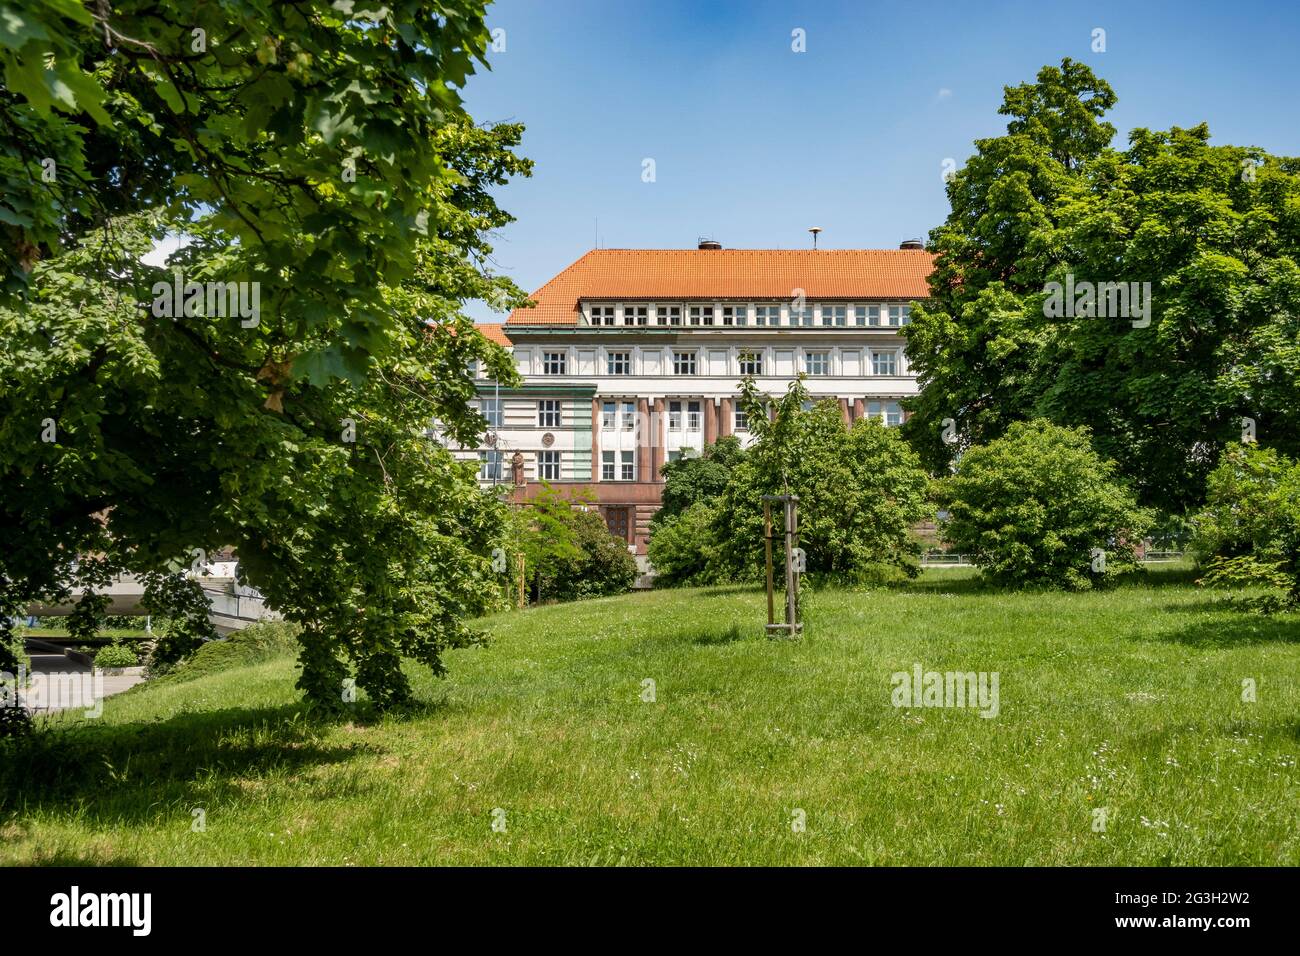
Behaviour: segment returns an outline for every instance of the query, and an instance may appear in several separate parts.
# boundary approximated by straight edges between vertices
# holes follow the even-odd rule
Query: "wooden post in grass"
[[[793,495],[763,495],[768,619],[766,631],[769,637],[796,638],[801,632],[802,626],[798,619],[798,608],[797,597],[802,566],[802,552],[798,546],[798,524],[797,509],[798,497]],[[785,620],[781,623],[775,622],[774,605],[774,572],[772,550],[773,529],[772,516],[772,505],[774,501],[781,502],[783,510],[782,516],[784,552]]]
[[[525,556],[521,553],[517,555],[518,579],[518,589],[517,606],[519,610],[525,608]]]

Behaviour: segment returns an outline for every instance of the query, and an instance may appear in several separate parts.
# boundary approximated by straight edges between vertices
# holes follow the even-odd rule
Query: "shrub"
[[[661,505],[652,522],[653,528],[682,513],[690,506],[718,498],[725,492],[733,468],[745,455],[737,436],[724,436],[714,444],[705,447],[702,454],[686,456],[662,465],[661,474],[664,480]]]
[[[301,649],[298,641],[299,625],[283,621],[259,621],[222,639],[216,639],[203,644],[192,656],[176,665],[165,674],[159,677],[159,682],[185,682],[216,672],[256,664],[279,657],[293,655]]]
[[[1137,567],[1135,548],[1152,522],[1150,513],[1138,507],[1129,489],[1119,480],[1116,466],[1093,451],[1087,428],[1063,428],[1042,420],[1012,424],[1002,438],[970,449],[960,459],[956,473],[941,483],[940,497],[949,514],[941,523],[941,533],[955,550],[972,554],[974,563],[994,582],[1012,586],[1040,585],[1084,589],[1110,582],[1121,572]],[[1093,558],[1093,549],[1104,550],[1104,563]]]
[[[534,600],[568,600],[621,593],[630,589],[635,580],[637,569],[635,558],[628,552],[625,542],[610,534],[602,518],[591,506],[589,494],[581,490],[573,491],[569,497],[561,494],[544,481],[541,493],[526,506],[515,511],[512,552],[524,554],[527,579]],[[507,567],[514,567],[508,554]]]
[[[1253,603],[1263,611],[1300,606],[1300,465],[1271,449],[1237,445],[1227,447],[1208,480],[1206,505],[1192,520],[1194,535],[1191,548],[1200,560],[1208,564],[1208,572],[1200,583],[1207,586],[1239,588],[1263,586],[1272,593]]]
[[[110,668],[133,667],[140,663],[134,649],[118,641],[112,643],[100,649],[94,657],[94,666],[98,668]]]
[[[711,501],[701,501],[687,507],[683,511],[660,522],[653,532],[648,545],[648,557],[656,573],[656,584],[674,586],[716,583],[721,575],[718,566],[718,545],[715,528],[717,506]]]
[[[597,512],[574,509],[570,517],[573,539],[579,553],[570,559],[556,561],[544,573],[548,579],[544,591],[554,600],[570,600],[623,593],[631,589],[637,574],[637,563],[624,541],[610,534],[603,519]]]

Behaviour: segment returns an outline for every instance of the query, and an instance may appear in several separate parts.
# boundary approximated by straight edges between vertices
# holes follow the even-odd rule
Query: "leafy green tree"
[[[1237,438],[1245,424],[1288,454],[1300,451],[1300,236],[1295,211],[1300,200],[1300,162],[1248,147],[1211,146],[1205,125],[1165,132],[1134,130],[1122,152],[1108,145],[1115,130],[1100,118],[1116,102],[1113,90],[1082,65],[1066,59],[1060,69],[1045,67],[1035,84],[1008,89],[1001,112],[1011,116],[1007,135],[977,142],[977,153],[947,186],[952,213],[930,236],[936,259],[931,301],[918,306],[906,331],[909,357],[923,387],[905,430],[931,468],[941,470],[963,449],[1002,435],[1012,421],[1043,417],[1062,425],[1087,425],[1098,452],[1117,462],[1143,502],[1177,513],[1200,502],[1218,445]],[[1150,286],[1143,313],[1101,317],[1100,305],[1057,315],[1047,300],[1049,282]],[[944,419],[954,420],[957,442],[944,442]]]
[[[665,462],[660,471],[664,481],[661,507],[652,520],[652,527],[680,514],[692,505],[718,498],[725,490],[732,468],[745,456],[738,437],[731,435],[719,438],[716,443],[706,446],[700,455],[683,456],[676,461]]]
[[[905,331],[909,361],[924,389],[907,404],[914,412],[902,429],[933,471],[945,470],[953,452],[998,435],[1026,412],[1039,392],[1039,353],[1052,329],[1024,305],[1047,282],[1052,264],[1039,236],[1053,225],[1061,197],[1078,194],[1086,165],[1106,148],[1116,130],[1101,119],[1117,100],[1112,88],[1083,64],[1066,57],[1059,68],[1044,66],[1035,83],[1005,88],[1000,114],[1009,116],[1006,135],[976,141],[976,154],[949,178],[946,188],[951,210],[944,224],[931,231],[929,247],[937,255],[930,281],[931,301],[914,304],[911,323]],[[959,440],[951,445],[944,443],[942,423],[951,417]]]
[[[829,399],[804,410],[809,396],[801,380],[794,381],[785,395],[775,400],[759,392],[751,379],[743,381],[741,400],[755,441],[733,468],[726,491],[718,503],[714,527],[719,545],[719,566],[728,577],[756,579],[762,575],[764,549],[762,495],[798,494],[800,540],[809,574],[846,581],[877,581],[916,574],[920,547],[910,529],[930,513],[927,501],[929,482],[916,456],[897,432],[874,420],[860,420],[846,430],[837,404]]]
[[[949,514],[940,522],[940,533],[957,551],[973,554],[974,563],[995,583],[1012,586],[1037,585],[1084,589],[1111,582],[1121,573],[1137,567],[1136,546],[1151,523],[1151,514],[1137,505],[1114,465],[1094,452],[1085,428],[1064,428],[1043,420],[1013,423],[1002,438],[966,450],[955,473],[941,482],[940,499]]]
[[[567,600],[621,593],[631,588],[637,573],[636,563],[623,542],[610,534],[599,514],[592,508],[593,498],[584,488],[562,493],[543,480],[541,492],[526,505],[515,509],[513,548],[524,555],[527,582],[534,601]]]
[[[1205,584],[1234,587],[1271,586],[1278,594],[1261,602],[1266,609],[1300,605],[1300,463],[1277,453],[1275,449],[1241,444],[1227,447],[1209,478],[1206,507],[1191,519],[1195,532],[1191,548],[1208,566]]]
[[[0,619],[41,598],[66,599],[73,585],[98,590],[113,573],[161,574],[193,552],[235,546],[244,578],[302,630],[301,687],[315,704],[338,709],[348,675],[381,706],[410,697],[399,660],[409,657],[441,673],[441,651],[476,639],[466,620],[497,600],[489,554],[504,540],[505,508],[478,490],[472,471],[424,434],[433,420],[442,439],[472,444],[483,430],[467,365],[475,360],[503,384],[517,381],[508,354],[476,333],[459,303],[480,298],[506,310],[527,301],[515,285],[491,272],[489,235],[512,220],[492,200],[492,189],[532,167],[513,153],[522,133],[517,124],[478,128],[460,109],[456,92],[487,45],[481,2],[356,3],[174,0],[94,5],[21,1],[6,8],[0,43],[7,88],[0,93],[0,174],[7,182],[0,210],[11,308],[0,308],[0,516],[15,541],[0,557]],[[178,276],[140,261],[162,238],[180,235],[190,243],[169,259],[184,282],[241,283],[259,291],[260,312],[236,317],[200,301],[195,308],[160,308],[159,292]]]
[[[648,544],[648,558],[656,573],[656,585],[687,586],[711,584],[723,580],[717,535],[719,520],[718,498],[708,498],[689,505],[679,513],[657,523]]]

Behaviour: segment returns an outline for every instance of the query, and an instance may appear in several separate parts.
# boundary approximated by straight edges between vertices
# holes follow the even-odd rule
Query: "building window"
[[[846,313],[848,307],[841,305],[822,305],[821,309],[822,323],[823,326],[846,326],[847,322]]]
[[[631,401],[622,403],[622,429],[625,431],[633,431],[635,427],[636,413],[635,404]]]
[[[679,375],[692,375],[696,374],[696,353],[693,351],[675,351],[673,354],[673,364],[674,374]]]
[[[830,353],[826,351],[807,351],[805,355],[805,372],[809,375],[825,376],[830,374]]]
[[[763,372],[762,354],[757,351],[742,351],[738,353],[740,375],[745,376],[761,376]]]
[[[675,431],[680,430],[682,426],[682,401],[670,401],[668,407],[668,428]]]
[[[557,428],[561,426],[561,404],[559,400],[539,400],[538,405],[538,426],[545,428]]]
[[[872,401],[867,403],[867,411],[868,417],[881,419],[887,427],[895,427],[902,424],[902,412],[900,402],[888,402]]]
[[[734,410],[734,424],[733,431],[738,432],[748,432],[747,413],[743,408],[737,407]]]
[[[806,326],[810,327],[814,325],[814,314],[812,306],[804,305],[801,309],[791,304],[790,311],[790,325],[795,326]]]
[[[607,353],[607,375],[627,375],[631,374],[631,353],[628,351],[612,351]]]
[[[775,326],[779,325],[780,315],[780,310],[779,306],[768,305],[770,306],[757,306],[755,312],[756,312],[755,321],[756,326]]]
[[[894,327],[900,327],[910,324],[910,306],[904,305],[891,305],[888,309],[889,326]]]
[[[629,450],[620,451],[620,480],[627,481],[635,481],[635,467],[634,452]]]
[[[540,451],[537,455],[538,480],[546,480],[550,481],[559,480],[561,476],[561,451]]]
[[[723,320],[723,325],[728,326],[746,326],[748,308],[744,305],[732,305],[730,306],[724,306],[722,310]]]
[[[497,449],[492,451],[478,451],[479,465],[479,480],[501,480],[503,453]]]
[[[690,325],[695,326],[712,326],[714,323],[714,310],[713,306],[691,306],[689,309],[689,317]]]
[[[608,481],[614,481],[616,478],[615,465],[615,452],[611,451],[602,451],[601,476],[601,480]]]
[[[543,352],[543,374],[552,375],[563,375],[567,374],[567,354],[564,352]]]
[[[702,427],[702,420],[701,403],[698,401],[690,401],[687,405],[687,431],[700,431]]]
[[[617,404],[612,401],[606,401],[602,403],[602,415],[601,426],[603,431],[613,431],[616,427],[616,414]]]
[[[862,327],[868,326],[873,327],[880,327],[880,306],[876,305],[859,305],[854,308],[855,324]]]
[[[612,326],[615,324],[615,308],[612,306],[591,306],[591,324],[595,326],[605,325]]]
[[[623,318],[624,325],[629,325],[646,326],[648,322],[648,306],[624,306]]]
[[[678,462],[683,458],[681,450],[670,450],[668,453],[668,462],[671,463]]]
[[[892,351],[872,351],[871,355],[873,375],[896,375],[896,353]]]
[[[677,326],[681,326],[681,310],[680,306],[658,306],[656,312],[656,320],[658,325],[663,326],[668,325]]]
[[[484,398],[479,401],[480,410],[490,427],[501,427],[503,423],[502,415],[501,400],[494,398]]]

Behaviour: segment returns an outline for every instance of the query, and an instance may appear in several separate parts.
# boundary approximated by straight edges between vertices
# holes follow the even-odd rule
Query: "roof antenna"
[[[807,230],[812,234],[813,242],[813,249],[817,250],[817,235],[824,230],[820,227],[812,227]]]

